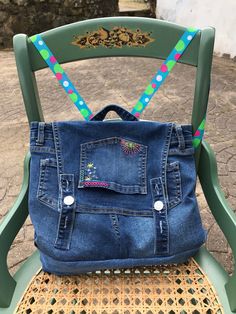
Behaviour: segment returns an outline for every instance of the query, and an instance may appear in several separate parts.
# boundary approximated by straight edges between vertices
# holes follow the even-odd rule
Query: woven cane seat
[[[215,291],[211,284],[204,273],[194,259],[190,259],[188,263],[170,266],[157,266],[136,268],[117,270],[108,270],[74,276],[57,276],[41,271],[33,278],[24,295],[19,305],[16,313],[45,313],[50,314],[54,313],[63,314],[152,314],[204,314],[223,313],[223,311]]]

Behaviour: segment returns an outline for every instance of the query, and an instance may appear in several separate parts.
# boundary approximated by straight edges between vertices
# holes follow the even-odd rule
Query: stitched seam
[[[153,212],[152,209],[142,210],[137,210],[125,208],[108,207],[98,207],[90,205],[79,205],[78,203],[76,210],[76,211],[81,213],[108,214],[112,214],[112,213],[121,215],[134,216],[140,216],[151,217],[153,216]]]
[[[44,147],[34,146],[30,146],[30,152],[43,153],[49,153],[54,154],[56,153],[55,149],[54,149],[50,147]]]

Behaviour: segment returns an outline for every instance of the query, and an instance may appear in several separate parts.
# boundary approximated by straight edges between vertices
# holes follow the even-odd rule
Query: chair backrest
[[[63,26],[41,33],[42,38],[52,50],[59,63],[64,63],[84,59],[116,56],[129,56],[148,57],[162,59],[166,59],[168,55],[186,29],[185,27],[165,21],[147,18],[121,17],[111,17],[109,18],[94,19],[75,23]],[[204,118],[206,113],[207,107],[210,84],[210,78],[214,40],[214,28],[207,27],[199,31],[181,57],[178,62],[197,67],[193,107],[192,112],[192,119],[193,131],[195,132]],[[42,121],[44,120],[39,98],[34,72],[48,66],[38,52],[29,38],[23,34],[19,34],[14,37],[13,42],[19,78],[26,110],[29,122],[34,121]],[[119,30],[123,41],[128,43],[125,45],[120,44],[119,40],[113,38],[119,34]],[[108,33],[114,35],[112,40],[107,40]],[[132,34],[132,41],[129,40],[129,33]],[[101,45],[98,42],[98,36],[100,40]]]

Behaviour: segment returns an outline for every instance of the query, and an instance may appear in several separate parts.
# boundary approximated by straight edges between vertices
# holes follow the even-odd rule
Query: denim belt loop
[[[57,237],[55,243],[55,247],[59,249],[65,250],[69,250],[70,246],[75,216],[76,203],[74,187],[74,174],[60,174],[59,191],[60,189],[59,202],[59,207],[60,213],[57,232]]]
[[[165,188],[161,177],[157,177],[159,178],[155,178],[151,179],[151,188],[153,203],[153,213],[155,225],[155,237],[154,254],[159,255],[161,255],[169,253],[169,226],[167,216],[167,201],[165,195]],[[163,204],[163,208],[159,210],[155,209],[155,203],[158,201]]]
[[[38,125],[38,133],[36,141],[36,145],[43,145],[44,143],[44,134],[45,126],[45,122],[39,122]]]
[[[184,150],[185,148],[185,141],[182,128],[181,125],[177,125],[175,126],[176,134],[178,139],[179,145],[180,150]]]

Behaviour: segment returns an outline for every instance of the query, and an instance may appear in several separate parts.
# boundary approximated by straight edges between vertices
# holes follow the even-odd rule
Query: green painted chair
[[[23,185],[18,198],[1,223],[0,228],[0,310],[1,314],[24,313],[124,313],[128,314],[139,313],[195,313],[236,313],[236,270],[231,277],[203,246],[196,256],[188,263],[179,266],[141,268],[140,270],[107,271],[96,274],[77,276],[81,279],[76,281],[74,277],[57,278],[40,270],[39,254],[36,250],[20,268],[13,277],[9,273],[7,266],[7,254],[12,243],[28,215],[27,193],[28,195],[30,153],[25,156]],[[79,60],[112,56],[138,56],[165,59],[185,29],[181,26],[163,21],[141,18],[111,17],[113,18],[96,19],[75,23],[44,32],[42,37],[58,58],[59,64]],[[224,234],[233,252],[234,260],[236,260],[236,219],[235,215],[226,202],[218,181],[216,162],[213,152],[208,144],[204,140],[196,152],[196,163],[202,188],[211,211]],[[194,132],[204,117],[207,108],[214,38],[214,28],[204,28],[196,36],[193,41],[178,62],[197,67],[194,100],[192,115],[192,123]],[[29,121],[44,121],[38,93],[34,72],[47,66],[27,36],[23,34],[14,36],[14,49],[19,77],[26,110]],[[110,41],[103,41],[104,45],[98,44],[95,38],[89,42],[83,39],[87,32],[93,32],[100,29],[100,36],[105,36],[100,28],[111,30],[115,27],[125,27],[135,33],[137,27],[148,36],[151,31],[151,37],[156,39],[146,44],[141,40],[136,43],[128,42],[123,46]],[[109,277],[112,283],[118,276],[123,284],[123,292],[111,301],[103,302],[104,298],[102,289],[94,290],[100,296],[91,295],[86,298],[86,280],[90,279],[90,291],[92,278],[94,286],[99,275],[104,283]],[[127,276],[137,284],[136,278],[144,278],[138,284],[144,285],[148,274],[151,279],[148,285],[154,289],[151,294],[149,288],[143,288],[141,297],[134,294],[139,290],[133,291],[132,298],[118,302],[123,298],[131,293],[126,288]],[[81,34],[82,38],[77,38],[77,45],[70,44],[75,41],[74,34]],[[82,46],[91,45],[92,49],[79,49],[78,45]],[[112,287],[103,293],[113,293]],[[72,299],[68,302],[68,290]],[[40,290],[40,299],[37,294]],[[138,296],[140,300],[136,302]]]

